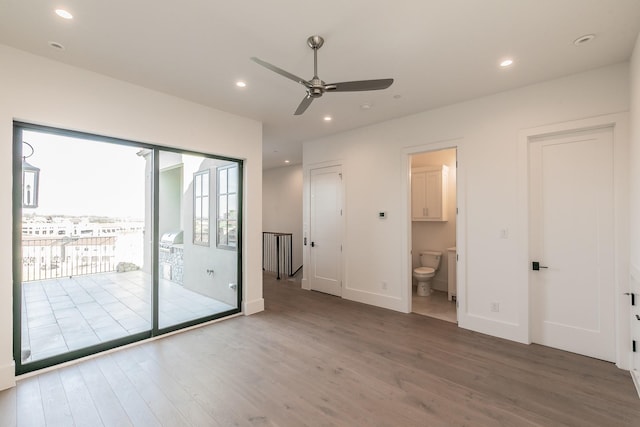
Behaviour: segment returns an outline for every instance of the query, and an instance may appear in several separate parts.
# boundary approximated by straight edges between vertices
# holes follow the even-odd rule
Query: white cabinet
[[[413,168],[411,172],[411,199],[412,221],[447,221],[447,195],[448,167],[444,165],[435,167],[423,167]]]

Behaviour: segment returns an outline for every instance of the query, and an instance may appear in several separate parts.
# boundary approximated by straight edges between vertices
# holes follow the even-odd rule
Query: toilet
[[[431,251],[423,251],[419,253],[420,261],[420,267],[415,268],[413,272],[413,276],[417,281],[417,296],[428,296],[432,293],[431,284],[431,280],[435,275],[439,268],[442,254],[441,252]]]

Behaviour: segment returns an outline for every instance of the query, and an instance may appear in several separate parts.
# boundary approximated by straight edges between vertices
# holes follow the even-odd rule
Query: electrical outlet
[[[499,312],[500,310],[499,303],[497,302],[492,302],[490,308],[491,308],[491,312]]]

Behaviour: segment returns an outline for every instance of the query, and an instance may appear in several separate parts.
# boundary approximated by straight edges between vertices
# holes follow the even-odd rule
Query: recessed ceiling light
[[[504,60],[500,62],[500,66],[504,68],[507,67],[511,66],[513,64],[513,60],[511,59],[504,59]]]
[[[54,41],[50,41],[49,43],[48,41],[49,46],[56,49],[63,50],[65,49],[63,45],[59,43]]]
[[[330,116],[325,116],[323,119],[323,120],[328,122],[332,120],[332,117]]]
[[[369,103],[365,103],[360,106],[360,108],[363,110],[368,110],[372,108],[372,105]]]
[[[291,162],[289,160],[285,160],[284,163],[288,164]]]
[[[580,37],[574,40],[574,45],[579,46],[583,44],[587,43],[595,39],[595,35],[593,34],[589,34]]]
[[[69,12],[63,9],[56,9],[55,12],[58,16],[68,20],[73,19],[73,15]]]
[[[243,88],[247,86],[247,84],[243,81],[237,81],[236,84],[237,87]]]
[[[402,96],[403,95],[397,94],[392,97],[395,99],[400,99]]]

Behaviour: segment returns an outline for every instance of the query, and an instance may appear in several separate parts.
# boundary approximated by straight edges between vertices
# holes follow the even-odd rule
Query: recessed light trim
[[[513,59],[509,58],[507,58],[503,60],[499,63],[500,67],[505,68],[510,66],[513,65],[514,62]]]
[[[360,106],[360,108],[363,110],[368,110],[372,108],[372,104],[368,103],[365,103]]]
[[[323,119],[324,121],[329,122],[333,119],[332,118],[331,116],[325,116]]]
[[[289,164],[291,162],[288,160],[284,160],[285,165],[286,164]]]
[[[591,40],[595,39],[595,35],[593,34],[586,34],[588,35],[584,35],[574,40],[573,43],[574,45],[579,46],[587,43],[593,41]]]
[[[235,83],[237,87],[241,88],[245,88],[247,86],[246,82],[242,81],[238,81]]]
[[[63,9],[56,9],[55,12],[58,16],[64,19],[70,20],[73,19],[73,15],[69,12]]]

